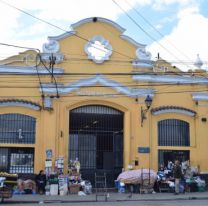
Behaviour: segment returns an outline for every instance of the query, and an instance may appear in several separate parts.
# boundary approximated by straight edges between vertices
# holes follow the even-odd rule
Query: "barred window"
[[[0,117],[0,143],[14,143],[31,144],[35,143],[35,133],[36,123],[36,119],[30,116],[25,115],[21,114],[9,113],[11,114],[1,114]]]
[[[34,148],[2,148],[1,146],[0,151],[0,171],[2,171],[12,173],[34,173]]]
[[[189,123],[178,119],[164,119],[166,120],[159,121],[158,124],[158,145],[161,146],[190,146],[190,138]]]

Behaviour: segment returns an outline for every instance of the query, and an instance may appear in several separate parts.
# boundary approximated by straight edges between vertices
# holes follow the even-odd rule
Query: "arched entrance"
[[[69,161],[74,160],[77,156],[81,164],[81,171],[83,179],[89,179],[93,184],[94,180],[94,173],[105,172],[107,176],[107,181],[108,187],[113,186],[115,180],[122,169],[123,165],[123,112],[110,107],[99,105],[88,105],[76,108],[70,111],[69,136]]]

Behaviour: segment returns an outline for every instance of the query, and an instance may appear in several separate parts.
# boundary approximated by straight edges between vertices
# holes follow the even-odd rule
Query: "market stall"
[[[118,182],[119,180],[119,183],[124,184],[127,186],[130,185],[139,185],[140,191],[140,193],[152,191],[153,189],[153,187],[157,177],[157,175],[153,170],[149,169],[139,169],[137,170],[133,170],[125,171],[120,174],[117,179]]]

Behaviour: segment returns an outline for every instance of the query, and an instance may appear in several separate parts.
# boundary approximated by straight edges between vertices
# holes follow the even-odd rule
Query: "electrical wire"
[[[137,21],[132,18],[123,8],[124,7],[122,7],[114,0],[111,1],[121,9],[119,10],[122,10],[131,21],[141,30],[145,33],[148,37],[159,45],[172,56],[179,61],[181,60],[179,59],[170,51],[160,43],[151,35],[144,29],[143,28],[143,27],[138,24]],[[187,66],[186,64],[183,65]]]
[[[51,76],[54,80],[56,89],[56,97],[59,98],[58,88],[57,83],[55,76],[56,75],[52,75],[54,74],[50,71],[50,68],[49,70],[43,61],[41,57],[41,55],[39,56],[40,58],[40,60],[43,65],[48,72],[49,72]]]
[[[18,48],[31,50],[35,50],[39,52],[40,54],[40,50],[37,48],[28,47],[15,45],[11,44],[5,43],[0,42],[0,45],[12,47]],[[2,0],[0,0],[0,1],[1,1]]]
[[[104,49],[101,49],[98,44],[97,46],[99,47],[93,46],[97,44],[93,44],[95,43],[93,42],[80,35],[73,33],[62,28],[45,20],[35,16],[17,7],[2,0],[0,0],[0,2],[1,2],[6,5],[23,13],[35,19],[51,26],[55,28],[70,34],[72,34],[77,37],[87,42],[92,43],[94,43],[90,45],[98,50],[105,51],[105,49],[112,51],[122,56],[128,57],[128,58],[133,60],[134,59],[136,58],[132,57],[131,57],[127,55],[112,49],[110,49],[105,46],[104,45]]]
[[[130,8],[134,10],[138,16],[139,16],[152,28],[160,35],[160,37],[164,38],[165,37],[155,26],[151,24],[151,22],[146,19],[141,13],[126,0],[125,1],[130,7]],[[176,47],[172,42],[166,39],[166,41],[180,53],[190,61],[191,61],[189,57],[183,52]]]
[[[39,55],[36,55],[36,63],[35,67],[36,69],[39,82],[41,93],[42,107],[44,107],[44,95],[45,97],[42,84],[39,73],[38,68],[38,59]]]
[[[85,97],[100,96],[104,97],[105,96],[112,97],[116,96],[114,97],[124,97],[128,98],[128,96],[124,94],[118,93],[105,93],[104,95],[104,93],[100,95],[92,95],[82,94],[80,93],[79,95],[75,94],[71,94],[63,95],[60,96],[64,98],[77,97],[75,98],[80,97]],[[154,94],[160,95],[167,94],[183,94],[197,92],[208,92],[208,89],[205,89],[201,90],[195,90],[194,92],[194,90],[174,91],[160,92],[156,91]],[[13,96],[1,96],[1,98],[7,98],[12,97],[10,98],[19,97],[39,97],[39,95],[21,95],[15,96],[15,95]]]

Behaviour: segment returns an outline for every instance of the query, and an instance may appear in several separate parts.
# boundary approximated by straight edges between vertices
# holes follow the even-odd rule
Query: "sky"
[[[70,25],[82,19],[95,16],[107,18],[117,23],[127,30],[123,33],[129,36],[141,44],[146,44],[146,50],[152,53],[152,60],[156,60],[158,52],[160,57],[179,67],[181,69],[185,71],[189,69],[194,69],[194,64],[198,53],[203,63],[202,68],[208,70],[208,0],[115,0],[122,8],[125,12],[120,9],[112,0],[61,0],[57,1],[53,0],[0,0],[0,23],[1,27],[0,38],[0,43],[6,43],[29,47],[42,48],[43,43],[47,42],[47,36],[55,36],[64,33],[62,30],[55,28],[29,16],[24,13],[5,4],[5,2],[10,4],[35,16],[51,23],[67,31],[71,30]],[[22,52],[24,50],[4,46],[0,46],[0,59]]]

